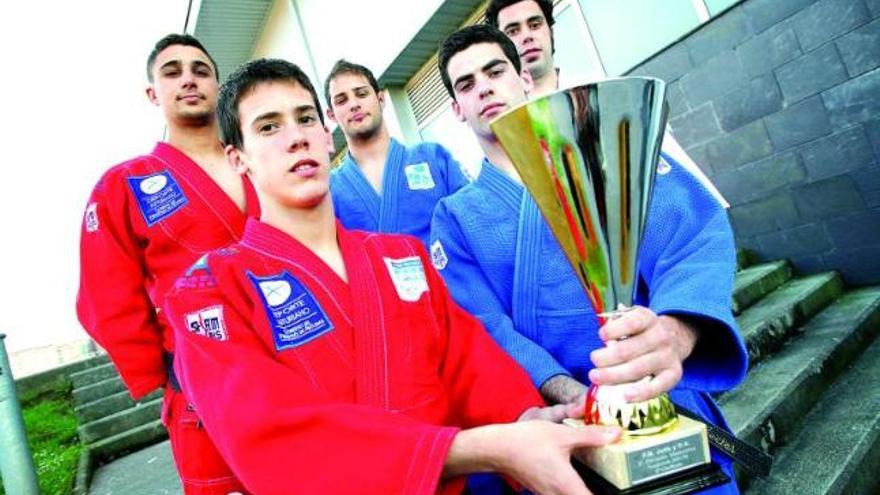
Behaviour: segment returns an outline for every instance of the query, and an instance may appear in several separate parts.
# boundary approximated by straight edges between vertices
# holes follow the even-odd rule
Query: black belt
[[[167,377],[167,385],[171,387],[174,391],[178,393],[182,391],[174,370],[174,354],[167,352],[163,352],[163,361]]]
[[[728,456],[754,476],[765,477],[769,474],[773,458],[763,451],[739,439],[731,433],[705,421],[697,414],[675,403],[675,408],[678,413],[706,424],[709,443],[714,447]]]

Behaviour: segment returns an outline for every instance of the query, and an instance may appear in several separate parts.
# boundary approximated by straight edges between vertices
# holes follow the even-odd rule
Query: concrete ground
[[[132,494],[157,495],[182,495],[182,490],[172,458],[169,441],[163,442],[125,456],[99,468],[95,471],[89,491],[89,495],[128,495]]]

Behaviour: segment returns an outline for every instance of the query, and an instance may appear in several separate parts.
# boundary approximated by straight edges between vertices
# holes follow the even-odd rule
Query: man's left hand
[[[595,368],[589,372],[590,381],[598,385],[609,385],[625,383],[634,383],[625,393],[625,399],[630,402],[644,401],[657,396],[673,388],[682,378],[682,362],[690,355],[697,341],[697,330],[682,320],[668,315],[658,316],[648,308],[636,306],[607,322],[600,330],[600,335],[607,346],[590,353]],[[652,376],[651,380],[641,381],[645,376]]]

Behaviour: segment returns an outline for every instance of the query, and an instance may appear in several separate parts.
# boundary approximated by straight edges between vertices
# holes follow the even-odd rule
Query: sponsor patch
[[[665,158],[661,156],[658,162],[657,169],[657,175],[666,175],[672,170],[672,166],[670,164]]]
[[[223,306],[212,306],[185,315],[187,327],[192,333],[220,341],[224,341],[228,340],[228,336],[223,317]]]
[[[260,278],[251,273],[247,274],[260,296],[271,327],[276,350],[280,351],[302,345],[328,332],[334,328],[332,323],[314,296],[302,283],[284,270],[279,274]]]
[[[414,302],[418,300],[422,293],[428,291],[428,287],[426,279],[425,272],[421,259],[416,256],[399,259],[384,258],[384,260],[399,297],[405,301]]]
[[[431,260],[434,267],[438,270],[442,270],[446,267],[448,262],[448,258],[442,245],[439,239],[432,243],[430,249]]]
[[[432,189],[436,186],[429,167],[426,162],[415,164],[407,165],[404,169],[409,189],[412,190],[427,190]]]
[[[99,227],[99,221],[97,211],[97,203],[91,203],[87,206],[84,218],[85,226],[87,232],[96,232]]]
[[[188,200],[179,185],[167,170],[152,175],[131,177],[127,178],[130,187],[134,194],[147,226],[151,226],[178,211],[187,204]]]

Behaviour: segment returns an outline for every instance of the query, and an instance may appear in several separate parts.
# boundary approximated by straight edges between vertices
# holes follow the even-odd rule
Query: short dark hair
[[[258,84],[274,82],[288,82],[298,84],[310,92],[322,125],[324,120],[319,100],[315,90],[307,75],[296,65],[285,60],[261,58],[247,62],[238,67],[227,79],[222,85],[219,93],[217,109],[218,122],[220,130],[221,140],[225,145],[231,145],[238,150],[243,148],[243,137],[238,106],[242,98],[254,89]]]
[[[216,62],[210,54],[200,42],[194,37],[188,34],[181,34],[173,33],[165,36],[158,41],[149,55],[147,61],[146,69],[148,81],[153,82],[152,68],[158,55],[168,47],[178,45],[194,47],[202,51],[209,59],[213,67],[216,79],[219,81],[219,72]]]
[[[331,97],[329,90],[330,82],[339,75],[347,73],[357,74],[366,78],[376,94],[380,91],[378,83],[373,74],[367,67],[344,60],[340,58],[334,65],[326,79],[324,85],[324,90],[327,106],[332,108]]]
[[[522,66],[515,44],[507,36],[496,28],[485,24],[477,24],[465,27],[451,34],[442,44],[439,51],[439,67],[443,83],[451,97],[455,98],[451,81],[447,69],[450,59],[456,54],[476,44],[483,43],[490,43],[499,45],[505,55],[513,65],[518,74],[521,70]]]
[[[538,4],[549,26],[552,27],[555,21],[553,15],[553,4],[552,0],[491,0],[485,13],[486,23],[500,29],[498,22],[498,17],[501,10],[512,5],[525,1],[533,1]]]

